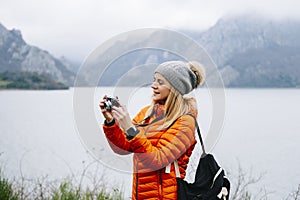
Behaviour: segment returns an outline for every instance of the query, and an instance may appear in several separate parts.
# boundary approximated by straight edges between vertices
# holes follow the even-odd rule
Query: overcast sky
[[[207,29],[216,23],[219,18],[223,16],[240,14],[252,12],[259,13],[276,19],[289,18],[295,18],[300,19],[300,0],[201,0],[46,0],[0,0],[0,22],[9,29],[15,28],[21,30],[23,37],[27,43],[37,46],[48,51],[57,57],[64,56],[69,59],[81,61],[93,50],[104,41],[114,36],[123,32],[141,28],[157,28],[180,29],[202,30]]]

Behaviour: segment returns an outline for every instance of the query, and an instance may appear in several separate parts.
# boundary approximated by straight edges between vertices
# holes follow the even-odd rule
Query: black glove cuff
[[[112,121],[108,123],[106,119],[104,122],[105,126],[111,126],[115,124],[115,119],[112,120]]]

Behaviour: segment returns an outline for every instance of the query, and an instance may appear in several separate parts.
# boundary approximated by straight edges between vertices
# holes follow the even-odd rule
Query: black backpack
[[[178,176],[178,165],[177,161],[174,162],[177,173],[177,199],[180,200],[228,200],[229,198],[230,187],[230,183],[229,179],[225,176],[225,172],[218,164],[212,154],[208,154],[205,152],[204,145],[201,135],[199,127],[196,118],[195,120],[196,126],[201,145],[202,149],[202,155],[199,161],[196,172],[195,179],[194,183],[189,183],[184,180]]]

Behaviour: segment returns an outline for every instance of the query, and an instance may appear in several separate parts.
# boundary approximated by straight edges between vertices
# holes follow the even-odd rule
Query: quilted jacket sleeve
[[[177,159],[192,146],[195,142],[195,122],[193,117],[188,115],[184,115],[178,119],[171,127],[164,132],[158,140],[158,143],[154,145],[148,140],[143,131],[142,131],[133,139],[129,142],[131,146],[131,150],[135,153],[139,153],[139,161],[143,162],[144,166],[148,166],[152,168],[161,168],[173,162]]]
[[[108,142],[112,150],[116,153],[122,155],[124,155],[132,153],[132,150],[128,141],[122,129],[115,123],[114,125],[110,126],[103,125],[103,129]]]
[[[123,155],[129,154],[133,152],[131,145],[127,139],[125,134],[123,130],[116,124],[118,123],[115,123],[111,126],[105,126],[107,125],[103,124],[103,130],[110,146],[113,151],[118,154]],[[133,120],[133,123],[136,123],[142,120],[144,117],[145,111],[149,108],[147,107],[146,107],[140,111],[135,117]],[[144,132],[144,128],[140,128],[140,131]]]

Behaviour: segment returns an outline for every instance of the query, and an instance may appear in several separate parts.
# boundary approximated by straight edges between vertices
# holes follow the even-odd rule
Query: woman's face
[[[155,73],[154,76],[154,81],[151,86],[151,87],[153,90],[152,100],[157,103],[165,101],[168,96],[170,92],[171,85],[170,84],[161,74],[157,73]]]

